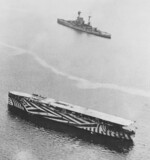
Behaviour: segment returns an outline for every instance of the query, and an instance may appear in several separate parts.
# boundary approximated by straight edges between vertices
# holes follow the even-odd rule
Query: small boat
[[[55,121],[56,122],[80,129],[80,130],[84,130],[93,134],[103,135],[120,139],[129,140],[133,140],[131,139],[135,136],[135,132],[134,128],[130,129],[133,125],[134,121],[128,120],[115,116],[104,113],[91,109],[89,109],[75,105],[60,101],[56,101],[55,99],[49,98],[44,97],[36,94],[30,94],[13,91],[8,92],[8,105],[12,110],[15,109],[22,111],[22,113],[34,116],[40,117],[41,119],[45,119],[51,122]]]
[[[99,31],[96,27],[92,27],[91,24],[90,20],[91,16],[90,15],[88,21],[87,25],[84,21],[83,17],[80,17],[81,12],[79,10],[78,15],[78,16],[76,20],[69,20],[59,19],[58,17],[57,21],[58,23],[63,25],[74,29],[77,30],[88,33],[88,34],[92,34],[98,36],[106,38],[110,38],[109,39],[111,38],[111,34],[107,33],[108,32],[104,32],[100,30]]]

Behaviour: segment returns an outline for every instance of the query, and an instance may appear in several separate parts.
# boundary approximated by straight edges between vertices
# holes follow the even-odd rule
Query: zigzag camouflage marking
[[[58,106],[56,102],[45,104],[47,103],[43,103],[38,100],[35,100],[29,97],[22,97],[18,95],[15,95],[11,93],[10,92],[8,100],[8,104],[22,110],[25,110],[27,113],[35,115],[39,115],[44,118],[50,120],[63,123],[66,124],[85,130],[90,131],[88,132],[95,133],[105,135],[118,138],[127,139],[131,139],[130,134],[126,132],[124,133],[121,131],[117,131],[113,126],[109,126],[110,124],[109,123],[105,121],[99,120],[99,122],[93,118],[89,117],[88,119],[88,117],[79,113],[75,113],[71,111],[67,111],[67,110],[60,107],[63,103],[59,102],[58,101]],[[70,104],[64,104],[66,106]],[[38,97],[41,98],[42,100],[42,97]]]

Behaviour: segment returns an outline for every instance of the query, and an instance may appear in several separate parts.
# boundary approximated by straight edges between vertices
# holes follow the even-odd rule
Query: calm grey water
[[[149,18],[150,12],[149,8],[150,4],[149,0],[124,0],[120,1],[112,0],[65,0],[61,1],[55,0],[12,0],[1,0],[0,5],[0,104],[1,109],[0,116],[0,159],[5,160],[75,160],[79,159],[88,160],[109,160],[114,159],[118,160],[149,159],[150,147],[150,115],[150,51],[150,23]],[[39,127],[7,111],[7,96],[9,90],[15,90],[30,93],[38,93],[45,96],[90,108],[136,121],[137,130],[133,145],[120,144],[104,139],[104,141],[100,140],[100,142],[82,138],[71,132],[66,133],[64,131]],[[82,15],[87,20],[88,15],[92,15],[92,25],[97,27],[112,34],[112,39],[110,40],[78,32],[63,26],[57,24],[57,18],[72,19],[76,18],[78,10],[83,11]]]

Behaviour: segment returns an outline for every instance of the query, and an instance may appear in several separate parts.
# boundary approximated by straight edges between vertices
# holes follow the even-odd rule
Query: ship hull
[[[109,38],[110,40],[111,36],[109,33],[107,33],[102,31],[98,31],[90,30],[86,29],[86,27],[82,27],[75,25],[72,23],[70,22],[72,21],[68,21],[61,19],[57,19],[57,22],[60,24],[68,27],[82,32],[86,32],[86,33],[95,35],[100,37]]]
[[[89,117],[90,118],[85,118],[84,115],[79,114],[77,115],[74,114],[70,112],[66,113],[64,110],[59,112],[59,111],[55,106],[34,101],[27,97],[20,96],[10,93],[9,92],[9,96],[8,105],[11,110],[17,110],[22,113],[26,115],[31,115],[29,116],[35,117],[53,122],[61,123],[62,124],[72,127],[82,130],[86,131],[89,133],[95,134],[98,135],[102,135],[116,138],[121,139],[128,140],[132,140],[132,138],[131,138],[134,134],[122,130],[118,129],[118,126],[116,125],[110,127],[105,121],[105,123],[102,121],[98,123]]]

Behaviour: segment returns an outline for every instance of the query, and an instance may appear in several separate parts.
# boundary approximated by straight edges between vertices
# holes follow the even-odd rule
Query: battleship
[[[49,123],[53,123],[62,124],[79,129],[81,131],[87,132],[91,134],[102,135],[111,137],[123,140],[127,140],[132,141],[134,136],[135,136],[134,121],[124,119],[124,118],[119,117],[100,112],[95,110],[75,105],[70,104],[62,101],[58,101],[54,99],[41,96],[42,95],[22,93],[15,91],[10,91],[8,94],[8,105],[11,110],[18,110],[22,112],[24,114],[39,118],[44,120],[48,120]]]
[[[80,16],[81,12],[79,10],[78,15],[76,20],[69,20],[59,19],[58,17],[57,21],[58,23],[71,28],[77,30],[88,33],[88,34],[92,34],[98,36],[106,38],[110,38],[109,39],[111,38],[111,34],[110,34],[106,32],[104,32],[100,30],[95,27],[92,27],[91,24],[90,20],[91,16],[89,16],[88,23],[86,24],[83,18],[83,17]]]

